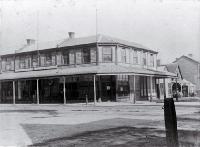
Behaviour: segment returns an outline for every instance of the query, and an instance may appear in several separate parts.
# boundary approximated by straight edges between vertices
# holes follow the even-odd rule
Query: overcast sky
[[[198,59],[200,59],[200,0],[138,0],[67,0],[0,0],[1,29],[0,42],[1,52],[14,50],[25,43],[25,39],[30,38],[37,39],[37,17],[38,19],[38,36],[39,41],[44,41],[59,40],[68,37],[68,31],[74,31],[77,37],[92,35],[96,34],[96,7],[98,10],[98,20],[98,33],[107,35],[139,43],[159,52],[159,56],[165,64],[173,61],[178,57],[191,53]]]

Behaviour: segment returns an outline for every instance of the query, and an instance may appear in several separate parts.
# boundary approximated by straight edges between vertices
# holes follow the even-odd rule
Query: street
[[[113,103],[110,102],[106,103],[99,103],[95,106],[91,103],[88,105],[82,104],[52,105],[1,105],[0,112],[1,123],[0,130],[0,146],[10,145],[19,146],[35,145],[39,146],[60,145],[64,144],[70,146],[75,143],[75,145],[80,146],[82,144],[86,146],[90,145],[91,146],[129,146],[134,141],[134,146],[139,146],[142,144],[136,142],[139,140],[143,139],[142,143],[145,144],[144,138],[147,142],[146,145],[155,145],[159,146],[160,141],[165,142],[165,134],[164,113],[162,108],[163,103],[136,102],[136,104],[124,103]],[[190,102],[180,103],[182,102],[176,102],[176,109],[178,124],[179,142],[184,141],[187,143],[194,142],[196,136],[195,145],[200,145],[200,142],[198,141],[200,128],[200,106],[199,102],[194,103]],[[116,137],[117,131],[119,131]],[[191,142],[191,136],[193,137]],[[152,143],[154,144],[147,144]]]

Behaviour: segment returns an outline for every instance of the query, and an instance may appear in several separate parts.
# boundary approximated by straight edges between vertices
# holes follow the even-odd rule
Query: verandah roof
[[[120,74],[135,75],[154,76],[158,77],[162,77],[166,78],[169,77],[176,78],[176,75],[172,73],[152,70],[141,68],[132,67],[128,66],[127,67],[118,65],[96,66],[95,64],[94,66],[76,67],[58,67],[57,69],[39,70],[30,71],[20,72],[16,72],[4,73],[0,74],[0,80],[5,80],[24,79],[33,78],[52,77],[70,75],[90,74],[105,75],[116,75]]]

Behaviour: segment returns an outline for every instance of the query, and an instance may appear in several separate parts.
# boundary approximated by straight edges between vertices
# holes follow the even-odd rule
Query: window
[[[41,54],[40,57],[40,65],[43,66],[52,66],[56,65],[56,53],[55,52],[51,52],[49,53]]]
[[[74,65],[75,63],[74,56],[74,52],[75,51],[71,50],[69,52],[69,63],[70,65]]]
[[[38,65],[38,55],[36,54],[35,53],[32,57],[32,65],[33,67],[37,67]]]
[[[117,83],[118,81],[117,86],[117,95],[120,97],[124,96],[128,96],[129,94],[129,88],[128,75],[118,75],[117,78]]]
[[[24,56],[26,55],[22,56],[19,56],[19,69],[25,69],[30,68],[31,64],[31,60],[30,56]]]
[[[134,50],[133,55],[133,64],[138,64],[138,55],[136,50]]]
[[[82,64],[82,54],[81,49],[77,50],[76,51],[76,64]]]
[[[150,66],[154,67],[154,55],[152,54],[150,54]]]
[[[2,67],[4,71],[9,71],[14,70],[14,65],[12,65],[13,59],[10,57],[6,58],[4,58],[2,62],[3,66],[2,64],[3,67]]]
[[[64,51],[63,54],[63,64],[68,65],[69,63],[69,51]]]
[[[91,48],[90,51],[90,62],[92,63],[96,63],[96,48]]]
[[[51,66],[52,64],[52,57],[51,53],[47,53],[49,54],[46,54],[46,64],[44,65],[48,66]]]
[[[25,60],[25,56],[21,56],[19,59],[19,68],[21,69],[25,69],[26,67]]]
[[[143,52],[143,65],[146,65],[147,63],[146,58],[146,54],[147,53]]]
[[[102,49],[103,51],[103,62],[112,62],[112,48],[104,48]]]
[[[82,50],[83,52],[83,63],[85,64],[90,63],[90,49],[88,48],[86,48]]]
[[[122,49],[121,52],[121,58],[123,63],[126,63],[126,49]]]

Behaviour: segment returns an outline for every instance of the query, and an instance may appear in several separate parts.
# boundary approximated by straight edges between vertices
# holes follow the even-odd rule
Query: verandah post
[[[93,79],[94,85],[93,83],[94,87],[94,104],[96,104],[96,74],[95,76],[94,74]]]
[[[134,88],[133,91],[134,89],[134,96],[133,100],[135,101],[133,101],[135,105],[136,101],[136,83],[135,78],[136,80],[135,75],[133,75],[134,80],[133,78],[134,82],[134,86],[133,84]]]
[[[13,104],[17,103],[15,101],[15,81],[13,81]]]
[[[64,104],[66,104],[66,85],[65,87],[66,80],[64,76],[63,78],[63,92]]]
[[[165,82],[165,78],[163,78],[163,84],[164,88],[163,86],[164,92],[164,99],[166,99],[166,87]]]
[[[39,104],[39,79],[36,79],[37,83],[37,104]]]
[[[150,102],[152,102],[152,98],[153,88],[153,83],[152,80],[153,82],[153,77],[151,75],[150,77]]]

